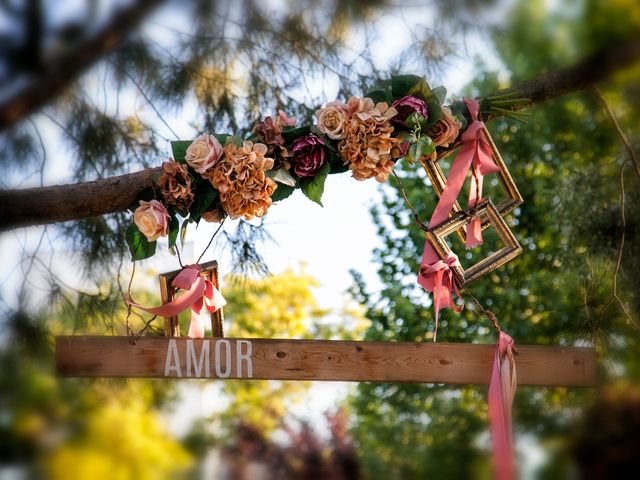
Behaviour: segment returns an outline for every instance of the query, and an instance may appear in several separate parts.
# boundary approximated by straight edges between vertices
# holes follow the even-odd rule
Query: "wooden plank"
[[[494,345],[477,344],[325,341],[315,340],[241,339],[142,337],[134,345],[128,337],[69,336],[56,338],[56,365],[58,375],[72,377],[121,377],[244,378],[290,380],[398,382],[465,384],[487,384],[490,379],[494,350]],[[530,346],[519,346],[516,361],[519,385],[592,387],[596,382],[596,361],[594,349],[588,348]]]

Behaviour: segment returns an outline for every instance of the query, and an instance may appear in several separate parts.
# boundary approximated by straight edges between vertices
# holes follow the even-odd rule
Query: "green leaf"
[[[212,134],[212,136],[216,138],[221,145],[223,146],[227,143],[227,139],[231,137],[232,138],[234,137],[230,134]]]
[[[428,114],[427,121],[423,128],[428,128],[434,125],[437,121],[441,119],[443,115],[442,109],[434,95],[428,100],[426,101]]]
[[[190,211],[191,219],[198,223],[203,213],[209,209],[218,196],[218,193],[208,181],[203,181],[198,184],[195,191],[195,200],[191,206]]]
[[[424,116],[423,116],[418,112],[414,112],[410,114],[406,121],[407,126],[411,129],[415,129],[419,127],[424,128],[426,124],[426,120]]]
[[[176,243],[177,237],[179,231],[180,225],[179,219],[175,215],[171,217],[171,221],[169,225],[168,242],[168,246],[170,250],[173,248]]]
[[[420,78],[420,80],[411,88],[407,94],[410,95],[415,96],[424,100],[427,101],[432,98],[435,99],[435,97],[430,87],[427,82],[424,78]]]
[[[282,135],[286,143],[289,145],[296,139],[300,137],[308,135],[311,131],[311,126],[303,126],[301,127],[285,129],[283,130]]]
[[[193,141],[189,140],[180,140],[178,141],[171,141],[171,147],[173,155],[174,160],[180,163],[185,163],[185,159],[186,151]]]
[[[330,174],[334,174],[341,173],[348,171],[350,167],[343,162],[337,151],[329,148],[325,150],[329,155]]]
[[[430,156],[436,150],[436,146],[433,142],[431,138],[425,135],[424,135],[418,140],[419,146],[420,144],[421,152],[422,156]]]
[[[187,228],[190,222],[188,221],[184,221],[181,227],[180,234],[180,244],[183,249],[186,241]]]
[[[294,192],[295,188],[285,184],[277,183],[277,188],[271,196],[272,202],[277,202],[286,198],[290,196]]]
[[[368,97],[372,99],[374,103],[384,102],[391,103],[393,99],[387,90],[381,88],[373,89],[366,93],[365,97]]]
[[[312,201],[322,206],[321,200],[324,190],[325,181],[331,169],[328,161],[325,163],[318,171],[314,177],[310,178],[306,178],[300,181],[302,192]]]
[[[432,89],[432,93],[436,98],[439,104],[441,105],[443,104],[446,97],[447,91],[445,87],[443,86],[439,86]]]
[[[422,80],[426,85],[426,81],[422,77],[415,75],[399,75],[391,77],[391,93],[394,99],[403,97],[412,94],[411,92]]]
[[[142,260],[155,255],[157,241],[149,242],[146,238],[134,223],[131,223],[127,229],[125,237],[132,257],[132,261]]]

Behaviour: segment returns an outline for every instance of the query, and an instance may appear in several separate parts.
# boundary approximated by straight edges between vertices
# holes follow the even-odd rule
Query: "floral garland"
[[[148,258],[155,253],[157,238],[167,236],[170,250],[174,247],[180,230],[184,234],[188,222],[221,222],[225,217],[250,219],[264,216],[273,202],[284,200],[298,187],[310,200],[320,204],[327,175],[349,171],[356,180],[374,179],[385,183],[396,161],[404,158],[411,162],[427,156],[435,159],[439,151],[454,144],[469,122],[469,113],[463,102],[455,102],[448,107],[443,105],[446,94],[444,87],[431,88],[423,77],[401,74],[368,92],[365,97],[352,97],[345,103],[334,101],[316,111],[317,124],[297,127],[294,120],[281,111],[274,117],[268,116],[255,126],[249,138],[243,139],[230,135],[204,134],[192,141],[172,141],[173,158],[163,163],[161,173],[154,178],[154,188],[140,198],[126,236],[133,260]]]

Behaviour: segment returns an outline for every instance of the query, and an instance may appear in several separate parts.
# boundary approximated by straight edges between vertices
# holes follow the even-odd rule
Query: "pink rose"
[[[197,173],[203,174],[215,164],[223,154],[223,149],[221,145],[215,137],[207,134],[203,134],[191,143],[186,152],[185,159],[188,165],[192,167]]]
[[[346,125],[348,120],[347,111],[347,106],[340,102],[336,101],[328,103],[323,109],[316,110],[315,114],[318,118],[318,122],[317,126],[319,130],[327,134],[331,139],[338,140],[343,139],[346,135]]]
[[[150,242],[156,240],[161,236],[167,235],[170,221],[170,217],[166,209],[161,202],[154,200],[148,202],[140,200],[140,206],[134,211],[134,222],[140,231]]]

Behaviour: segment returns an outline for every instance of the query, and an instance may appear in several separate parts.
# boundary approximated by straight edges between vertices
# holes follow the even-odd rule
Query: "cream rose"
[[[436,146],[448,147],[452,143],[453,143],[458,136],[462,124],[454,117],[451,111],[448,107],[441,107],[443,115],[433,126],[428,129],[427,134],[432,140]]]
[[[134,222],[142,234],[150,241],[155,241],[161,236],[167,235],[170,219],[170,217],[165,207],[157,200],[152,200],[148,202],[140,200],[140,206],[134,211]]]
[[[345,131],[347,120],[346,106],[340,102],[335,101],[327,104],[325,108],[316,111],[315,113],[318,119],[318,129],[327,134],[331,139],[340,140],[346,136],[346,131]]]
[[[215,137],[207,134],[203,134],[191,143],[186,152],[185,158],[188,165],[192,167],[197,173],[203,174],[215,164],[223,154],[223,149],[221,145]]]

